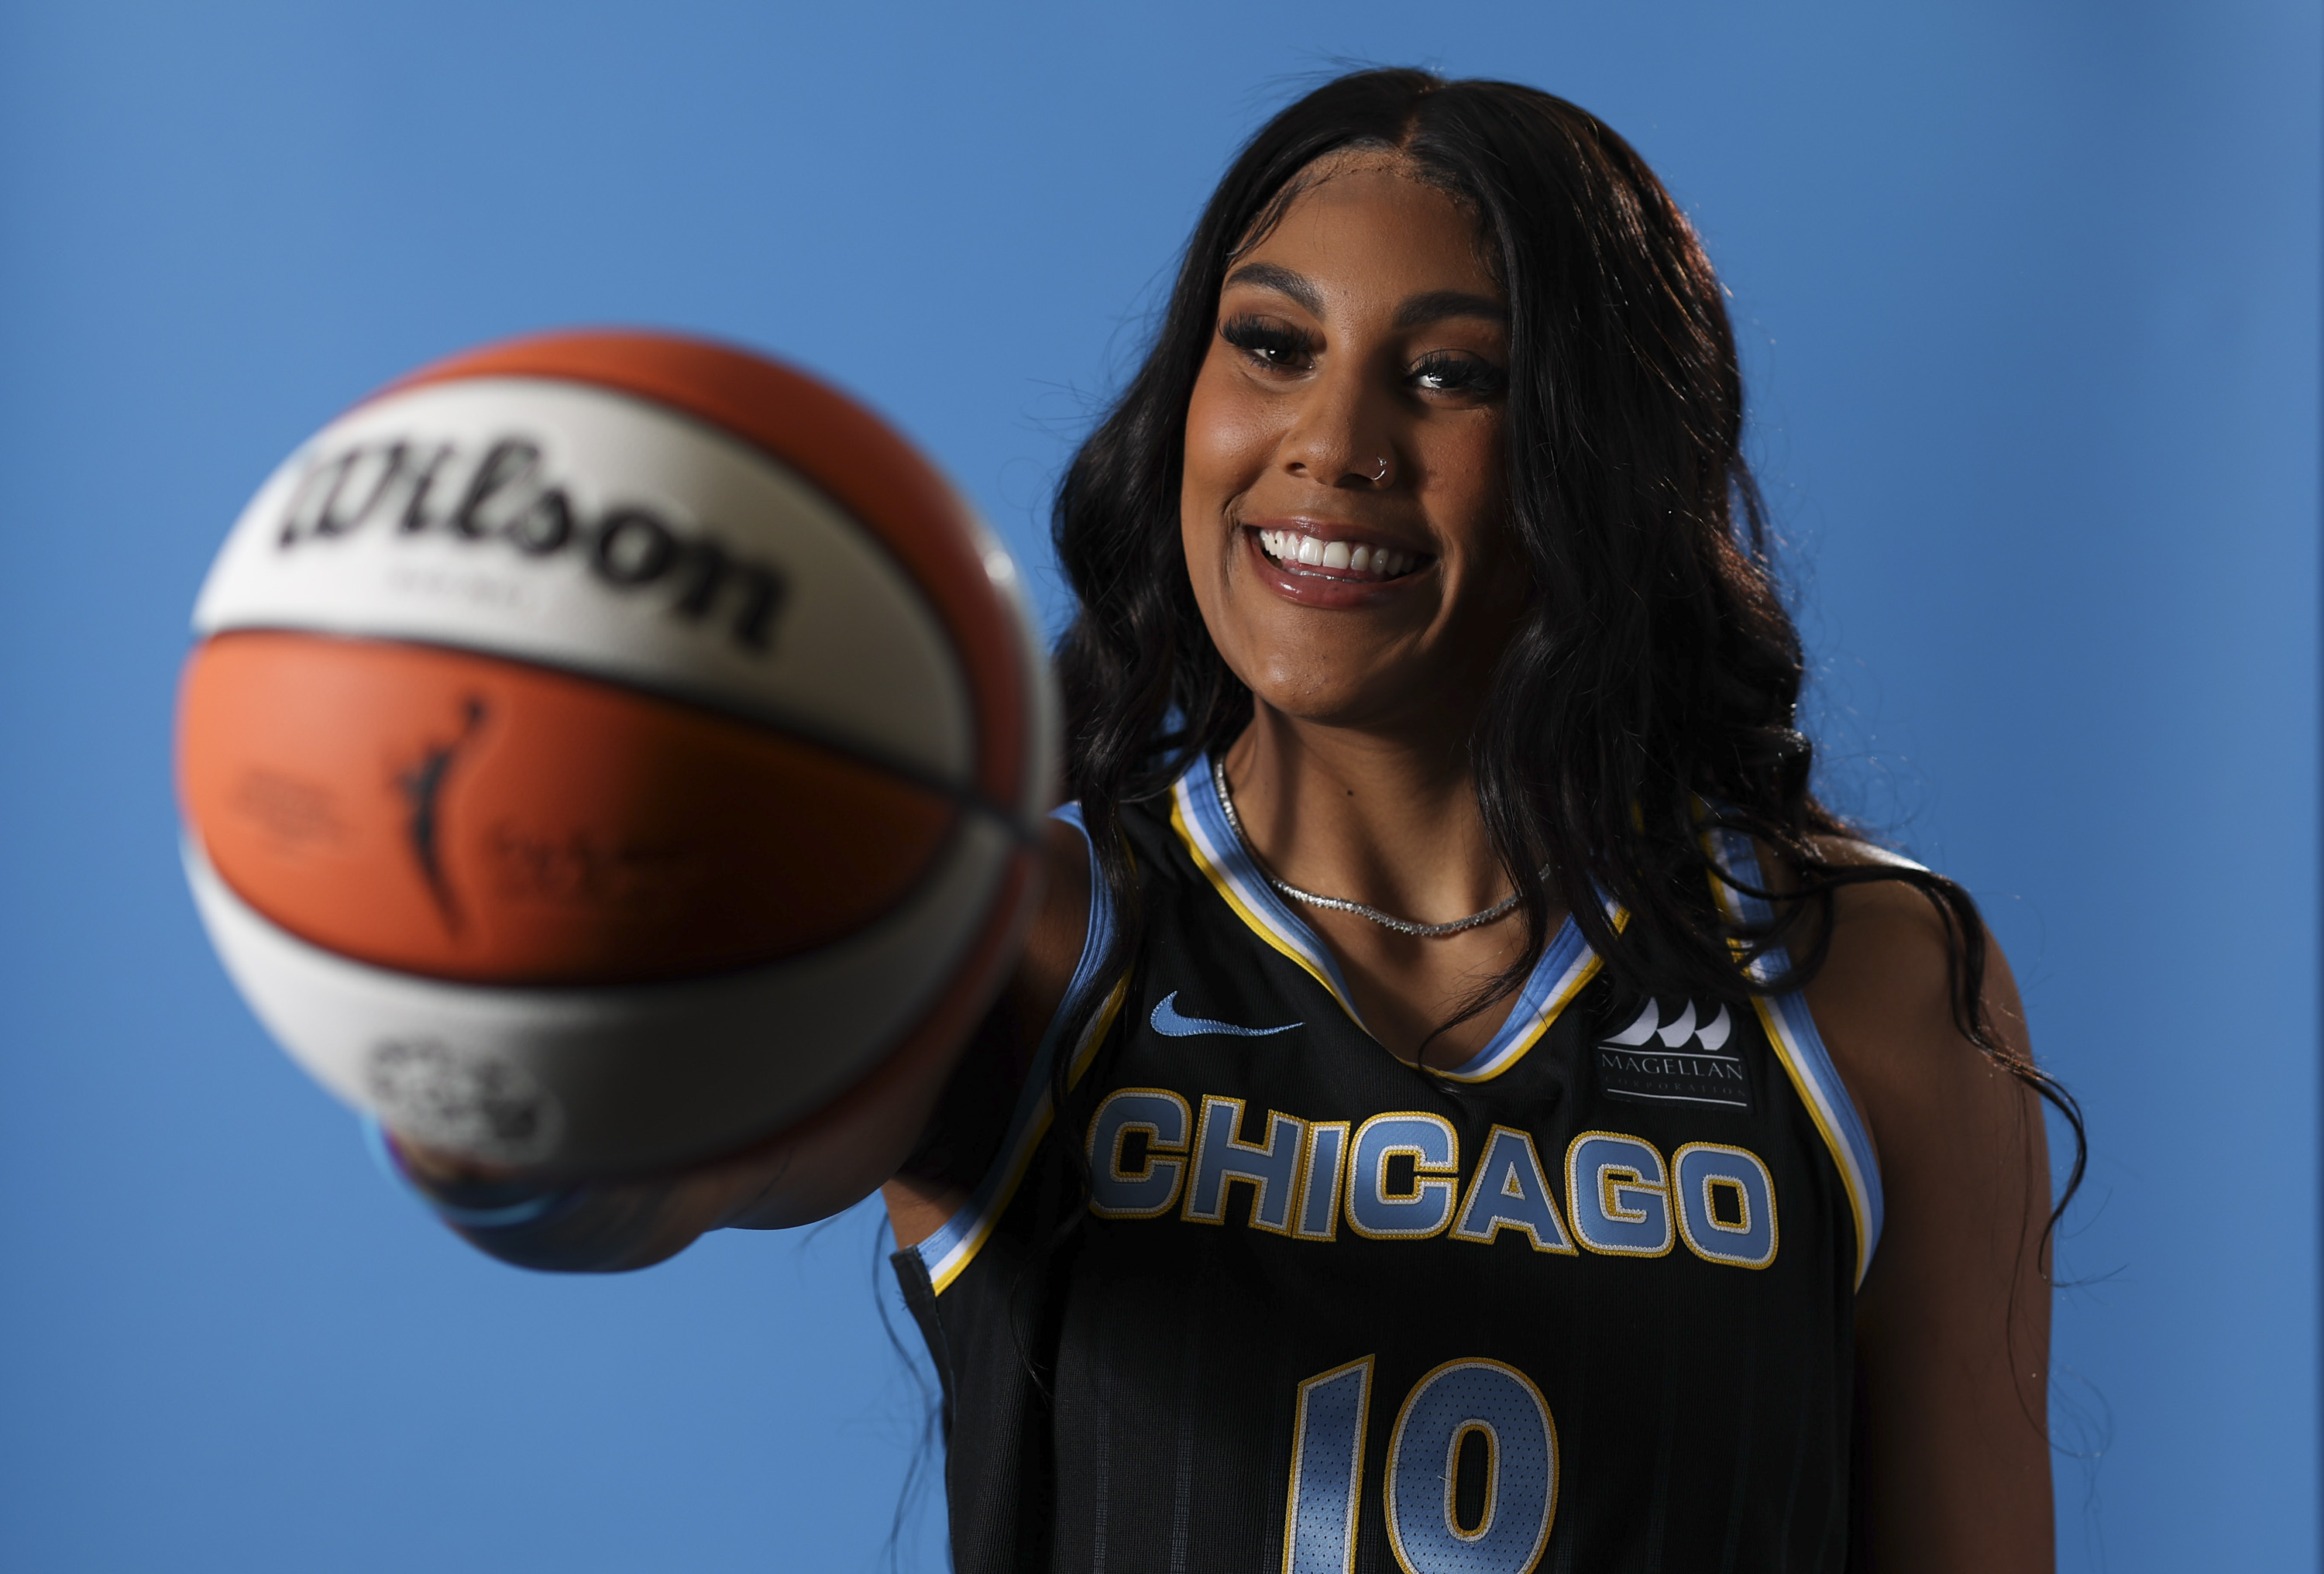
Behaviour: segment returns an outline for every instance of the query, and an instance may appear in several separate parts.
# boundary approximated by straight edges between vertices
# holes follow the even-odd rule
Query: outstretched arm
[[[1089,883],[1086,846],[1072,826],[1047,822],[1043,895],[1023,951],[997,1007],[976,1031],[959,1041],[926,1044],[890,1061],[835,1103],[806,1121],[730,1156],[678,1172],[587,1181],[559,1189],[397,1141],[396,1157],[416,1187],[440,1206],[451,1226],[482,1250],[518,1266],[551,1271],[615,1272],[643,1267],[674,1256],[710,1229],[724,1227],[774,1229],[809,1223],[842,1210],[889,1183],[919,1142],[964,1055],[991,1056],[1012,1083],[1063,997],[1088,923]],[[899,1183],[905,1208],[941,1209],[948,1192],[941,1184]],[[498,1215],[519,1215],[512,1222],[487,1222]]]

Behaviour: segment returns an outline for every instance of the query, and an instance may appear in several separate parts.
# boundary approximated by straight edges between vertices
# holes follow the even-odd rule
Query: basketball
[[[488,345],[407,376],[331,422],[269,477],[235,525],[200,594],[180,689],[176,761],[187,870],[205,927],[238,989],[288,1053],[336,1094],[416,1140],[493,1163],[576,1172],[657,1166],[714,1155],[800,1121],[915,1045],[956,1041],[987,1004],[1024,921],[1051,773],[1048,681],[1010,557],[944,478],[875,415],[813,378],[733,347],[655,333],[572,333]]]

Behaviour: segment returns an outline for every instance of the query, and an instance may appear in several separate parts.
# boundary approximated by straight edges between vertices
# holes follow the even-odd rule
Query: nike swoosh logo
[[[1213,1019],[1184,1016],[1175,1007],[1177,991],[1174,991],[1157,1005],[1150,1016],[1150,1024],[1157,1032],[1168,1036],[1190,1036],[1204,1035],[1222,1035],[1249,1037],[1268,1036],[1303,1026],[1298,1022],[1264,1028],[1244,1026]]]

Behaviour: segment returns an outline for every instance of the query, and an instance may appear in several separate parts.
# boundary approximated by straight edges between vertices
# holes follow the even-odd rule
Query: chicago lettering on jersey
[[[512,435],[475,450],[453,442],[398,439],[358,443],[320,457],[301,476],[282,512],[275,540],[283,552],[349,534],[367,525],[408,536],[430,534],[466,542],[496,543],[534,560],[578,552],[594,579],[612,593],[630,594],[658,586],[674,592],[667,611],[696,623],[724,611],[728,639],[752,653],[768,650],[788,586],[780,570],[735,555],[707,533],[689,531],[643,505],[615,503],[592,518],[545,471],[540,444]]]
[[[1110,1219],[1155,1219],[1175,1213],[1183,1222],[1220,1226],[1234,1222],[1299,1241],[1333,1241],[1342,1230],[1372,1240],[1450,1239],[1486,1247],[1510,1232],[1539,1254],[1661,1257],[1682,1245],[1705,1262],[1756,1269],[1774,1263],[1780,1236],[1773,1178],[1766,1163],[1746,1148],[1690,1142],[1668,1155],[1639,1137],[1601,1130],[1582,1131],[1547,1165],[1531,1133],[1495,1124],[1473,1164],[1464,1165],[1458,1130],[1439,1114],[1388,1110],[1361,1121],[1309,1121],[1277,1110],[1247,1121],[1243,1100],[1206,1094],[1193,1101],[1168,1089],[1129,1087],[1112,1091],[1095,1109],[1086,1135],[1093,1213]]]

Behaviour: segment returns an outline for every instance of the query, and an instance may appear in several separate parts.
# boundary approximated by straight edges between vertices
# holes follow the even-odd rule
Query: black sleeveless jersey
[[[1864,1132],[1798,998],[1732,1007],[1617,990],[1569,923],[1489,1044],[1458,1069],[1427,1072],[1397,1060],[1366,1033],[1329,951],[1266,882],[1224,818],[1201,760],[1167,804],[1127,813],[1147,920],[1143,954],[1126,980],[1092,977],[1111,922],[1100,885],[1074,999],[1105,994],[1080,1043],[1043,1045],[995,1160],[964,1208],[897,1265],[945,1384],[953,1551],[959,1574],[1055,1569],[1122,1574],[1521,1574],[1533,1570],[1841,1570],[1848,1560],[1852,1297],[1879,1229],[1879,1187]],[[1092,1168],[1087,1219],[1057,1240],[1077,1188],[1050,1132],[1049,1056],[1072,1054],[1077,1143]]]

